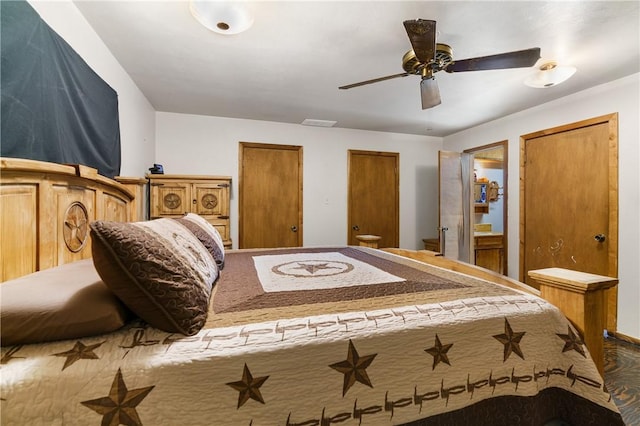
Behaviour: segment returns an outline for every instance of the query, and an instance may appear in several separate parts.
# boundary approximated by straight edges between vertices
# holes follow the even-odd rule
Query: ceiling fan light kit
[[[524,82],[527,86],[535,88],[548,88],[559,84],[567,80],[576,72],[576,68],[571,66],[560,66],[555,62],[550,61],[542,64],[537,72],[528,77]]]
[[[190,0],[190,12],[198,22],[208,29],[219,34],[229,35],[236,34],[246,31],[253,25],[254,19],[246,2],[228,1],[200,0]]]
[[[420,84],[422,109],[432,108],[440,104],[441,100],[437,83],[434,74],[443,70],[449,73],[527,67],[533,66],[540,57],[540,48],[534,48],[456,61],[453,57],[453,51],[450,46],[442,43],[436,43],[436,21],[430,20],[418,19],[404,21],[404,26],[413,49],[404,54],[402,61],[403,73],[387,76],[338,87],[341,89],[346,89],[411,75],[420,75],[422,79]]]

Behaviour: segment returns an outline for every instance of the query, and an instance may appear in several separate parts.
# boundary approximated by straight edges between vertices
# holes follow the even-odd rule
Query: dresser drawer
[[[484,248],[503,248],[503,235],[484,235],[482,236],[477,236],[474,238],[475,242],[475,249]]]

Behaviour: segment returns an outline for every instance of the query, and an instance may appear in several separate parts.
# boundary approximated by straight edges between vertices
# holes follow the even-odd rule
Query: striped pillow
[[[210,252],[220,269],[224,268],[224,257],[225,255],[223,239],[216,228],[212,224],[202,217],[194,213],[188,213],[180,218],[175,219],[189,229],[204,245]]]
[[[145,222],[125,223],[105,221],[91,222],[92,251],[95,268],[107,287],[132,311],[151,325],[165,331],[193,335],[201,329],[206,321],[212,288],[219,272],[213,257],[200,241],[184,226],[175,220],[165,218]]]

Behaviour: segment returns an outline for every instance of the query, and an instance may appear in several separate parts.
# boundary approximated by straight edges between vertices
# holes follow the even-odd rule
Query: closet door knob
[[[603,234],[598,234],[594,236],[594,238],[597,242],[601,243],[605,241],[606,240],[606,236]]]
[[[291,226],[291,228],[290,228],[292,232],[297,232],[298,229],[297,226],[293,225],[295,226]]]

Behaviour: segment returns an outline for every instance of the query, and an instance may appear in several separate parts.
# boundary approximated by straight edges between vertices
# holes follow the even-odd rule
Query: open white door
[[[446,257],[473,264],[472,248],[472,219],[471,214],[473,202],[471,192],[471,187],[473,168],[473,154],[439,151],[439,224],[441,253]]]

